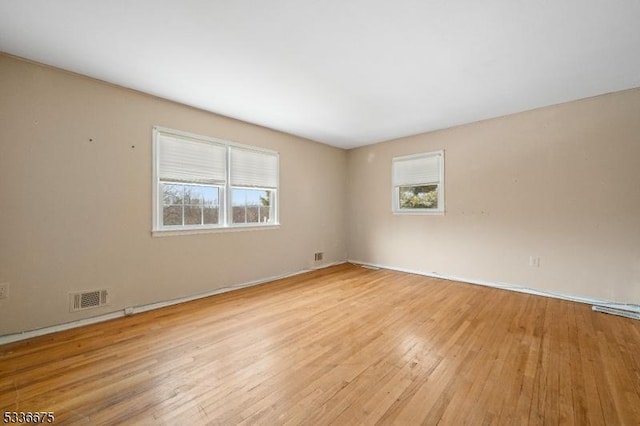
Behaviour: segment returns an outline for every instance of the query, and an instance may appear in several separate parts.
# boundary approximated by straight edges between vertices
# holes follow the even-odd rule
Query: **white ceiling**
[[[0,0],[0,51],[72,71],[235,118],[345,148],[354,147],[614,91],[640,86],[640,0],[341,0]]]

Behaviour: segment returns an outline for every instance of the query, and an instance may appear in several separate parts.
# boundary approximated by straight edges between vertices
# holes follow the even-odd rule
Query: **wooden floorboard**
[[[513,425],[517,424],[640,425],[640,321],[593,312],[588,305],[385,270],[372,270],[346,264],[141,314],[0,346],[0,408],[2,412],[54,411],[57,424],[341,424]]]

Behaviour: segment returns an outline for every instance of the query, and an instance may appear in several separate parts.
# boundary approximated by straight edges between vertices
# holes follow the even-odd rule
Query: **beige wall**
[[[139,305],[204,293],[225,287],[310,268],[315,251],[325,251],[325,263],[350,259],[374,264],[476,280],[511,284],[554,293],[640,304],[640,89],[627,91],[365,147],[348,152],[61,71],[0,55],[0,282],[10,282],[10,299],[0,300],[0,336],[63,323]],[[151,130],[154,124],[280,151],[280,229],[151,238]],[[408,216],[391,214],[391,160],[394,156],[444,149],[446,157],[446,216]],[[104,309],[68,314],[68,292],[110,287],[112,304]],[[527,266],[531,255],[541,257],[540,268]]]
[[[314,265],[313,252],[325,251],[325,264],[346,259],[345,199],[346,151],[166,101],[94,80],[0,55],[0,282],[10,282],[10,299],[0,300],[0,335],[63,323],[120,309],[202,293],[229,286],[306,269]],[[280,151],[280,229],[151,238],[151,131],[154,124]],[[110,307],[73,314],[68,313],[68,292],[105,287],[112,289]]]
[[[568,295],[640,304],[640,88],[388,142],[348,151],[348,251],[349,259],[428,273],[437,273],[478,281],[498,282]],[[445,149],[446,165],[446,216],[392,215],[391,210],[391,160],[394,156]],[[528,266],[530,256],[540,256],[540,268]]]

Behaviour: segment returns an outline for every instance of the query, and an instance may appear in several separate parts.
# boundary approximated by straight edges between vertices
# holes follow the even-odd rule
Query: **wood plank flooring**
[[[175,306],[11,344],[0,346],[0,411],[54,411],[57,424],[299,424],[498,425],[549,424],[640,425],[640,321],[593,312],[586,305],[384,270],[372,270],[345,264]]]

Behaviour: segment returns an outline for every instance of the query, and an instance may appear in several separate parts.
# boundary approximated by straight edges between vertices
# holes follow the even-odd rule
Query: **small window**
[[[239,226],[261,226],[277,224],[278,156],[275,152],[156,127],[154,131],[154,231],[193,230]]]
[[[394,157],[392,161],[393,196],[393,212],[398,213],[431,214],[444,214],[444,151],[439,151],[406,156]]]

